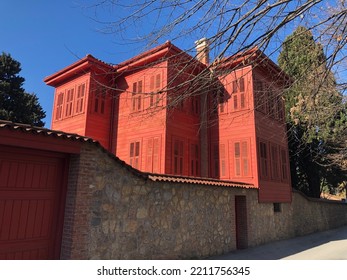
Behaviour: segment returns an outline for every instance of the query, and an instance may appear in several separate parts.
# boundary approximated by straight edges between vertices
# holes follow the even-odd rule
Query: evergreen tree
[[[24,78],[18,75],[21,70],[20,63],[12,58],[11,55],[3,52],[0,57],[0,119],[8,120],[38,126],[44,126],[44,122],[42,120],[46,115],[42,108],[36,95],[34,94],[26,93],[23,88]]]
[[[321,45],[315,41],[311,32],[304,27],[298,27],[293,33],[285,39],[278,61],[281,68],[294,79],[294,83],[286,92],[286,108],[287,116],[289,148],[291,164],[291,171],[293,186],[312,197],[319,197],[323,185],[335,186],[347,178],[341,165],[342,161],[335,161],[336,156],[341,150],[341,138],[346,139],[344,128],[346,123],[344,105],[342,101],[342,96],[337,89],[335,77],[327,66],[327,60]]]

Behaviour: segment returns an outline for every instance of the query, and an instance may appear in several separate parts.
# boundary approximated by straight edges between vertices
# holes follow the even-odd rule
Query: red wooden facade
[[[199,55],[201,62],[192,57],[169,42],[113,67],[96,59],[90,55],[45,79],[46,84],[56,87],[52,121],[52,129],[81,134],[96,139],[107,149],[132,166],[142,171],[154,173],[172,174],[196,177],[208,177],[252,184],[259,187],[259,200],[263,202],[291,202],[291,188],[287,142],[282,93],[287,78],[273,62],[256,49],[230,57],[215,65],[206,65],[206,57]],[[211,85],[200,81],[200,91],[193,90],[194,78],[207,72],[216,74]]]

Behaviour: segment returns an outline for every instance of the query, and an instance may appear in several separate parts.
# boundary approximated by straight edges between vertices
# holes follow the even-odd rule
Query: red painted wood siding
[[[13,148],[2,146],[0,151],[0,259],[55,259],[59,257],[62,227],[62,221],[64,206],[64,200],[66,178],[65,169],[66,162],[64,157],[52,152],[46,152]]]
[[[220,99],[216,108],[211,108],[215,113],[212,114],[211,126],[209,130],[210,138],[210,176],[216,178],[249,183],[257,185],[257,179],[255,175],[257,170],[256,151],[256,142],[254,126],[255,121],[254,119],[252,87],[252,69],[250,66],[234,71],[220,78],[221,85],[224,89],[223,98]],[[211,99],[211,106],[216,106]]]
[[[160,173],[165,173],[165,153],[166,137],[165,133],[166,129],[166,103],[165,99],[166,94],[162,90],[166,88],[167,78],[167,62],[161,62],[149,68],[141,69],[120,79],[118,85],[122,90],[118,97],[116,112],[117,116],[116,121],[116,133],[117,137],[115,145],[115,154],[124,161],[130,164],[130,147],[131,143],[140,142],[140,149],[139,162],[137,167],[139,170]],[[139,90],[138,82],[141,82],[141,93]],[[133,106],[135,101],[137,106]]]
[[[112,84],[110,84],[108,80],[102,79],[98,76],[92,75],[90,85],[90,89],[88,93],[88,106],[86,112],[86,130],[85,135],[94,139],[96,139],[102,144],[105,149],[110,149],[111,118],[112,110],[113,95]]]
[[[154,62],[160,54],[150,54],[146,59],[152,64],[136,67],[125,66],[117,71],[122,71],[117,77],[117,99],[97,99],[95,93],[99,92],[99,84],[108,84],[108,80],[101,80],[99,75],[84,75],[57,88],[56,92],[53,128],[81,134],[94,138],[124,161],[143,171],[190,176],[200,176],[202,160],[205,165],[203,169],[204,175],[215,178],[253,184],[261,189],[259,197],[264,201],[271,201],[278,198],[278,202],[290,201],[290,184],[288,150],[284,120],[284,102],[281,96],[283,89],[274,73],[260,65],[240,67],[228,73],[224,72],[218,79],[218,87],[211,90],[212,85],[201,89],[208,91],[209,101],[209,121],[207,137],[200,135],[200,95],[188,96],[195,91],[188,86],[176,87],[192,79],[203,70],[191,57],[180,55],[169,57],[164,61]],[[71,107],[75,106],[71,99],[70,88],[80,83],[82,79],[88,79],[88,94],[85,101],[87,107],[82,115],[70,116]],[[266,138],[268,149],[269,178],[261,176],[260,154],[259,142]],[[131,153],[131,145],[138,147],[136,161]],[[206,160],[206,149],[210,159]],[[202,154],[201,145],[205,149]]]
[[[201,172],[201,163],[193,162],[195,157],[200,159],[200,138],[199,134],[200,126],[200,98],[195,89],[188,87],[180,88],[178,86],[192,78],[192,72],[197,70],[194,68],[190,70],[189,64],[181,62],[175,59],[169,61],[168,75],[170,83],[168,86],[168,97],[171,101],[170,108],[167,113],[166,145],[165,174],[172,174],[188,176],[199,176]],[[177,159],[177,144],[179,155]],[[192,149],[192,145],[198,147]]]
[[[261,93],[259,90],[259,84],[255,86],[255,129],[257,141],[257,160],[259,173],[258,177],[259,193],[259,201],[264,202],[291,202],[291,184],[290,177],[289,156],[285,122],[284,121],[284,103],[280,93],[284,90],[280,85],[276,83],[264,72],[257,69],[253,73],[253,79],[255,83],[262,82]],[[268,173],[267,177],[262,176],[262,170],[264,162],[261,157],[261,150],[260,143],[262,143],[262,149],[266,148],[267,164],[266,168]],[[276,95],[269,96],[269,93],[276,93]],[[268,108],[272,105],[273,109]],[[268,101],[271,97],[271,102]]]

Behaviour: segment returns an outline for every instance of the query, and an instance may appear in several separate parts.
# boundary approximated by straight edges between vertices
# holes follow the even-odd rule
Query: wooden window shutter
[[[249,168],[248,149],[248,145],[247,141],[243,141],[241,144],[242,163],[242,170],[243,176],[248,176],[249,174]]]
[[[271,148],[271,157],[272,175],[272,179],[279,179],[279,175],[278,168],[279,168],[278,161],[278,149],[276,145],[272,145]]]
[[[152,138],[148,140],[147,145],[147,152],[146,165],[146,169],[148,172],[152,172],[153,170],[153,140]]]
[[[241,157],[240,142],[235,142],[234,145],[234,150],[235,166],[235,175],[237,176],[241,176]]]
[[[214,175],[217,179],[219,176],[219,146],[218,144],[214,144],[213,149],[214,168]]]
[[[64,99],[64,92],[60,92],[57,97],[56,110],[56,118],[54,119],[59,120],[62,118],[63,105]]]
[[[234,110],[237,110],[238,108],[238,97],[236,94],[233,96],[233,100]]]
[[[220,144],[220,169],[221,177],[225,177],[226,175],[226,149],[225,144]]]
[[[155,83],[155,88],[158,90],[162,89],[161,88],[161,74],[157,74],[156,76]]]
[[[245,87],[244,78],[240,78],[239,81],[239,90],[240,92],[244,92],[245,91]]]
[[[138,100],[137,109],[139,112],[141,109],[141,101],[142,95],[141,95],[143,91],[142,85],[142,81],[139,81],[138,84],[138,98],[137,96]]]
[[[267,146],[265,142],[259,142],[260,152],[260,160],[261,178],[263,179],[267,179],[268,177],[268,159]]]
[[[78,86],[77,91],[77,95],[76,106],[75,113],[83,113],[84,103],[85,88],[85,84],[82,84]]]
[[[130,143],[129,160],[130,165],[135,168],[139,168],[140,154],[140,143],[141,142],[138,141]]]
[[[154,79],[155,77],[154,76],[150,76],[150,92],[153,92],[154,90]]]
[[[160,172],[159,162],[159,139],[160,138],[156,137],[153,142],[153,172],[158,173]]]
[[[134,143],[130,143],[130,149],[129,156],[130,162],[129,162],[131,166],[133,166],[134,154]]]
[[[237,88],[237,82],[235,79],[232,83],[232,93],[236,93],[238,91]]]
[[[240,108],[242,109],[246,107],[245,104],[245,93],[241,93],[240,96]]]
[[[73,112],[73,104],[74,92],[74,88],[72,88],[67,90],[66,104],[65,111],[65,117],[71,116]]]

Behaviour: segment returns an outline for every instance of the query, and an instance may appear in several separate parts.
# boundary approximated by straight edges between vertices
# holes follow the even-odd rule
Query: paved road
[[[295,260],[347,260],[347,226],[336,229],[327,231],[282,241],[275,242],[248,249],[235,251],[225,255],[217,256],[211,259],[224,260],[274,260],[278,259]]]

